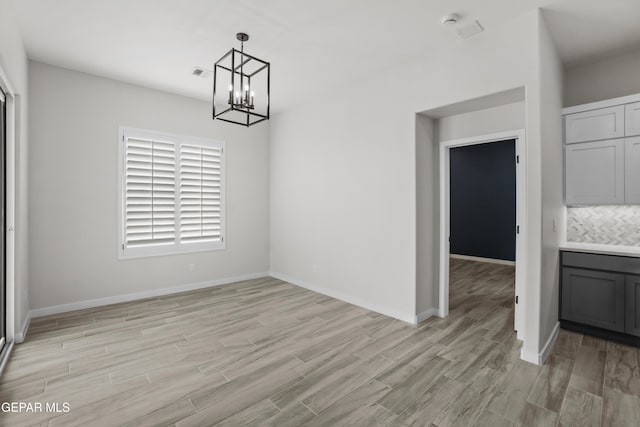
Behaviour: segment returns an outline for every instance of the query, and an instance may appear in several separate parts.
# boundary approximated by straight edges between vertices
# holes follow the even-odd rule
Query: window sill
[[[226,246],[224,242],[217,242],[214,244],[209,243],[203,244],[194,244],[194,246],[187,248],[176,248],[175,245],[163,247],[149,247],[126,249],[124,250],[120,249],[118,255],[118,260],[122,260],[168,256],[182,255],[196,253],[226,250]]]

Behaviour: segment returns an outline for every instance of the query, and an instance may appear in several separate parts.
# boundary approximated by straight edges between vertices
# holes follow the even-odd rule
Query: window
[[[200,138],[168,134],[129,128],[120,128],[120,171],[119,175],[120,209],[120,240],[119,253],[121,258],[130,258],[224,249],[224,142]]]

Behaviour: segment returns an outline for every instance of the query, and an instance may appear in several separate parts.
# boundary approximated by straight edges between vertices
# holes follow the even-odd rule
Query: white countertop
[[[598,244],[586,243],[568,242],[560,245],[560,250],[579,252],[599,254],[640,257],[640,247],[636,246],[626,246],[616,245]]]

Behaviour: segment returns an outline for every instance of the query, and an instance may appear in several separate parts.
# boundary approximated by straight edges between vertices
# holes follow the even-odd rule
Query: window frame
[[[226,250],[226,157],[225,142],[221,140],[142,129],[123,126],[119,126],[118,135],[118,174],[118,259],[120,260],[213,251]],[[175,198],[175,225],[176,229],[174,243],[154,246],[153,245],[129,248],[126,247],[125,211],[126,203],[126,179],[125,175],[126,165],[126,141],[128,137],[147,139],[157,139],[163,141],[175,143],[175,183],[176,187]],[[180,151],[182,144],[199,146],[221,150],[220,171],[220,241],[208,242],[202,242],[180,243],[180,194],[179,190],[180,182]]]

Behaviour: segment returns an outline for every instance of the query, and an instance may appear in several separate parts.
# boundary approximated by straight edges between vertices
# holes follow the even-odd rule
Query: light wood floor
[[[520,345],[513,331],[513,268],[452,259],[451,314],[447,319],[430,318],[418,328],[273,279],[265,278],[200,291],[34,319],[25,343],[18,345],[0,381],[0,401],[70,402],[70,413],[0,414],[0,425],[130,426],[159,425],[198,426],[208,425],[347,426],[471,425],[590,426],[640,425],[640,383],[638,350],[563,331],[545,367],[539,367],[519,360]]]

